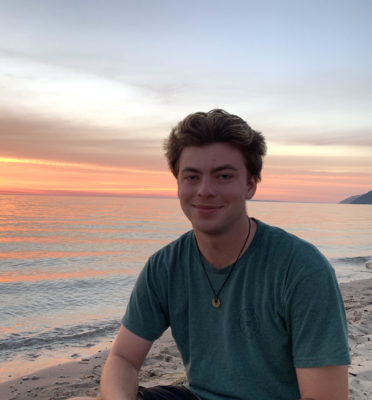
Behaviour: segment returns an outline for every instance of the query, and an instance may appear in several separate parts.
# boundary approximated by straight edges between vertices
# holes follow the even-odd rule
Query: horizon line
[[[177,195],[148,194],[140,193],[124,193],[102,192],[79,191],[69,190],[24,190],[20,189],[18,190],[10,189],[8,190],[0,189],[0,195],[13,195],[56,196],[66,196],[89,197],[117,197],[140,198],[151,198],[178,199]],[[294,203],[300,203],[333,204],[340,204],[340,202],[318,201],[295,200],[263,199],[251,199],[247,201],[258,202],[271,202]]]

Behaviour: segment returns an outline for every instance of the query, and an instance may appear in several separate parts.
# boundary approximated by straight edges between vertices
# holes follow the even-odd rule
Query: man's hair
[[[169,137],[165,141],[164,148],[169,167],[174,176],[177,178],[179,167],[179,160],[183,149],[189,146],[206,146],[217,142],[222,143],[227,143],[235,147],[242,153],[248,172],[248,176],[255,176],[259,182],[261,179],[261,173],[263,161],[263,157],[266,153],[266,145],[264,136],[261,133],[254,130],[242,119],[221,109],[214,109],[208,112],[197,112],[189,115],[171,130]]]

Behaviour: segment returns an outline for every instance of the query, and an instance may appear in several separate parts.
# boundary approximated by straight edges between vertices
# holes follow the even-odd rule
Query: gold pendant
[[[217,297],[213,297],[212,299],[212,303],[213,307],[218,308],[220,307],[221,303],[219,298]]]

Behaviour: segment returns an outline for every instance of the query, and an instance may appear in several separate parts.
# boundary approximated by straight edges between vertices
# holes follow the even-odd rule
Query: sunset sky
[[[18,192],[45,193],[65,192],[170,196],[175,194],[175,180],[168,171],[163,155],[162,144],[172,126],[189,113],[218,107],[241,116],[255,129],[263,132],[268,142],[268,153],[256,199],[299,201],[337,202],[348,196],[365,193],[372,188],[372,0],[273,0],[269,1],[169,0],[2,0],[1,4],[0,31],[0,193]]]

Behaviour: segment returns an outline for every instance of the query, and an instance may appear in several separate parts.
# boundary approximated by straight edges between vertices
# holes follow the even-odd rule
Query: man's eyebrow
[[[212,173],[219,172],[223,170],[232,170],[237,171],[237,168],[234,166],[230,164],[224,164],[226,165],[222,165],[217,167],[212,170]]]
[[[219,172],[225,170],[232,170],[237,171],[237,168],[234,166],[230,164],[225,164],[212,169],[212,171],[210,172],[214,173]],[[188,172],[194,172],[199,173],[200,171],[199,169],[192,167],[186,167],[181,170],[181,173]]]
[[[199,172],[199,170],[195,168],[191,167],[187,167],[183,168],[180,172],[182,173],[187,172]]]

